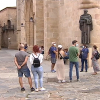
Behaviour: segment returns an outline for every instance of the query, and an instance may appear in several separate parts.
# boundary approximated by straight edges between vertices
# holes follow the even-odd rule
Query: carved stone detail
[[[82,0],[81,4],[80,9],[88,9],[95,8],[99,8],[99,4],[94,0]]]

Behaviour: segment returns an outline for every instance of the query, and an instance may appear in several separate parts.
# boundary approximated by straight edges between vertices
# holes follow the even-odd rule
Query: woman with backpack
[[[33,74],[34,78],[35,86],[36,89],[35,90],[37,93],[39,90],[42,91],[46,89],[44,88],[43,87],[43,68],[41,64],[43,60],[43,56],[44,55],[40,54],[39,48],[36,44],[33,48],[33,52],[30,56],[31,70]],[[39,76],[40,89],[38,87],[38,78]]]
[[[97,52],[98,54],[97,47],[98,46],[94,45],[93,48],[94,49],[92,53],[92,59],[91,57],[93,68],[94,72],[93,75],[96,75],[99,70],[100,72],[99,65],[97,57],[96,59]]]

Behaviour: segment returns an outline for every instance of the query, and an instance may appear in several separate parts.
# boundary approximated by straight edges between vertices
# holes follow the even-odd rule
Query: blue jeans
[[[38,89],[38,78],[39,76],[39,81],[41,89],[43,86],[43,67],[42,66],[35,68],[34,67],[32,64],[31,69],[32,73],[33,73],[35,84],[36,89]]]
[[[85,63],[85,71],[87,71],[88,67],[87,63],[87,59],[82,59],[82,66],[81,71],[83,71],[84,67],[84,61]]]
[[[72,75],[73,65],[75,65],[76,71],[76,75],[78,80],[79,78],[79,63],[77,62],[70,62],[69,75],[70,80],[72,80]]]

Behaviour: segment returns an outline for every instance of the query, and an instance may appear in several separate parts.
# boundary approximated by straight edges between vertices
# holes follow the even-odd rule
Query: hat
[[[58,48],[62,48],[62,45],[58,45]]]

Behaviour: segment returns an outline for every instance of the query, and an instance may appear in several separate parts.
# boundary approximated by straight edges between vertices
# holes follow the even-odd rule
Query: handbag
[[[80,51],[79,57],[81,60],[82,56],[82,51]]]
[[[79,58],[82,58],[82,54],[81,55],[80,53]]]
[[[60,56],[60,59],[64,59],[60,53],[59,52]]]

